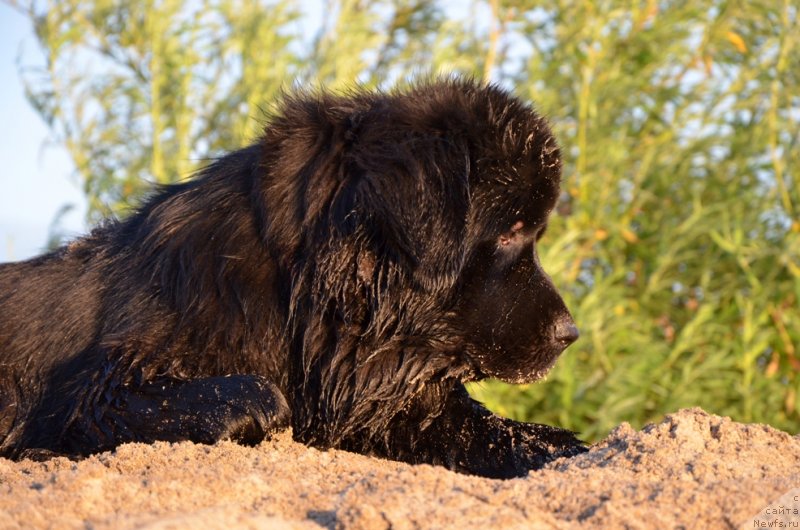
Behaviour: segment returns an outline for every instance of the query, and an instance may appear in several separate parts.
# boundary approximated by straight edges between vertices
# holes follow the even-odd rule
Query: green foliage
[[[791,431],[800,430],[800,351],[800,194],[797,190],[800,160],[800,31],[797,7],[788,0],[741,2],[717,0],[671,1],[475,0],[462,12],[452,3],[423,0],[368,0],[288,1],[206,0],[186,4],[172,0],[137,2],[65,0],[27,7],[44,55],[44,67],[24,70],[30,100],[70,150],[90,201],[90,219],[121,212],[154,182],[165,183],[188,177],[205,158],[240,146],[258,136],[264,110],[293,81],[343,90],[357,82],[382,88],[428,72],[456,72],[491,79],[513,89],[551,117],[562,144],[565,163],[564,194],[541,250],[542,262],[565,293],[583,337],[566,352],[546,382],[517,388],[490,381],[471,390],[496,410],[525,420],[558,423],[596,440],[623,419],[638,426],[676,408],[695,405],[743,421],[767,422]],[[316,21],[310,10],[322,8],[322,20]]]
[[[495,406],[523,419],[558,422],[596,439],[623,419],[639,424],[676,408],[694,405],[744,421],[768,422],[797,432],[800,328],[800,237],[798,181],[800,102],[796,97],[800,72],[798,11],[789,5],[705,1],[681,2],[603,3],[519,2],[531,16],[517,25],[518,38],[527,39],[535,51],[512,81],[522,95],[539,103],[553,119],[565,149],[565,194],[542,249],[542,260],[567,297],[584,337],[565,354],[547,383],[519,390],[492,384],[477,392]]]
[[[300,57],[289,48],[296,35],[289,32],[298,12],[287,2],[278,2],[266,9],[256,2],[208,1],[193,3],[190,9],[178,0],[131,2],[105,0],[94,2],[49,2],[39,10],[27,7],[44,55],[44,66],[24,70],[29,100],[62,140],[72,156],[89,201],[89,216],[94,221],[123,211],[134,199],[149,189],[151,183],[167,183],[188,177],[205,159],[257,136],[257,106],[275,98],[286,78],[290,80],[299,67]]]

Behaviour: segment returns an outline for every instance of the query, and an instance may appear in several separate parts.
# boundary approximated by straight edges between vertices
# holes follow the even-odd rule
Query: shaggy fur
[[[516,422],[493,415],[467,395],[463,382],[491,377],[517,383],[539,379],[578,335],[567,309],[537,260],[535,248],[559,193],[560,153],[544,118],[501,89],[461,80],[427,82],[393,94],[357,92],[345,97],[326,93],[286,96],[258,143],[217,160],[190,182],[163,188],[126,220],[104,224],[89,235],[40,258],[0,266],[0,455],[12,458],[87,455],[130,441],[187,440],[209,443],[225,438],[252,444],[289,425],[298,441],[322,448],[332,447],[414,463],[438,464],[462,472],[498,477],[518,476],[553,459],[585,450],[568,430]]]

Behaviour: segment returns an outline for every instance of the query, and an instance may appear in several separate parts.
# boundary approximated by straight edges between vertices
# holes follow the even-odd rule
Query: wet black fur
[[[209,443],[228,438],[251,444],[290,424],[296,440],[322,448],[334,447],[414,463],[440,464],[458,471],[496,477],[520,476],[552,459],[585,450],[572,433],[552,427],[516,422],[493,415],[467,395],[462,383],[490,376],[517,383],[539,379],[577,334],[564,304],[538,263],[534,249],[558,195],[560,171],[559,151],[544,119],[503,90],[461,80],[424,82],[403,92],[384,94],[361,91],[345,96],[303,93],[286,97],[256,144],[223,157],[186,183],[163,188],[123,222],[111,221],[57,251],[28,261],[0,265],[0,455],[13,458],[92,454],[129,441],[188,440]]]

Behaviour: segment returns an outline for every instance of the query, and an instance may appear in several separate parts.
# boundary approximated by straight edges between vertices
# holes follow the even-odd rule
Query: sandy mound
[[[130,444],[77,463],[62,458],[43,463],[0,460],[0,528],[136,528],[159,529],[186,528],[460,528],[557,528],[580,525],[636,528],[671,527],[755,527],[753,519],[800,521],[800,486],[800,439],[767,426],[740,424],[695,408],[678,412],[637,432],[624,423],[586,454],[569,460],[561,460],[525,478],[503,481],[464,476],[431,466],[410,466],[337,451],[321,452],[292,442],[287,434],[252,449],[225,442],[215,446],[159,443],[152,445]]]

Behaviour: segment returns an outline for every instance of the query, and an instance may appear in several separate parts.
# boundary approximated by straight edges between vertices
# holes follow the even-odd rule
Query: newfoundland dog
[[[251,445],[289,426],[296,440],[320,448],[335,448],[407,462],[441,465],[456,471],[492,477],[517,477],[556,458],[586,451],[570,431],[497,417],[468,396],[463,383],[491,377],[516,384],[539,380],[579,334],[564,303],[540,264],[535,250],[559,195],[560,149],[543,117],[501,88],[453,78],[419,83],[406,90],[389,93],[357,91],[345,96],[302,92],[284,97],[256,144],[218,159],[188,182],[161,188],[124,221],[110,221],[64,247],[34,259],[0,266],[0,455],[13,459],[89,455],[127,442],[178,441],[213,443],[224,438]]]

